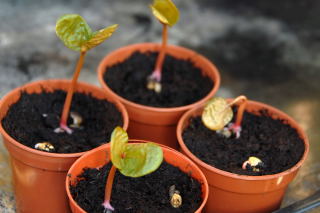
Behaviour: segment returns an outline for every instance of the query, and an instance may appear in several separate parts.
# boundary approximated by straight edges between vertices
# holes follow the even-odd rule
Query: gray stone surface
[[[233,97],[244,93],[251,99],[261,101],[275,106],[286,112],[299,122],[308,133],[311,144],[310,156],[295,181],[289,187],[283,206],[308,196],[320,187],[319,129],[320,125],[320,116],[318,110],[320,106],[320,53],[318,15],[320,11],[320,3],[316,0],[303,1],[291,0],[278,1],[274,0],[241,1],[229,0],[174,0],[181,11],[181,19],[169,32],[169,43],[189,47],[205,55],[213,61],[221,71],[222,83],[219,94],[226,97]],[[58,17],[66,13],[80,13],[95,30],[118,22],[119,28],[112,38],[88,53],[80,79],[90,83],[97,84],[96,71],[97,65],[103,56],[116,48],[129,44],[143,42],[159,42],[161,38],[161,27],[151,14],[147,5],[152,1],[144,0],[58,0],[54,1],[48,0],[0,0],[0,98],[12,89],[25,83],[41,79],[58,78],[71,78],[78,54],[64,47],[55,34],[55,22]],[[7,153],[4,148],[0,146],[0,212],[14,212],[14,207]]]

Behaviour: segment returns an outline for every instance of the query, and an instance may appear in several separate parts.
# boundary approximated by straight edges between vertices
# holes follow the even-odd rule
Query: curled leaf
[[[163,158],[163,153],[161,147],[153,143],[133,144],[128,144],[128,136],[126,132],[120,127],[116,127],[112,134],[111,139],[111,160],[113,164],[123,175],[133,177],[138,177],[143,176],[150,173],[154,171],[159,167],[162,162]]]
[[[100,44],[112,35],[115,30],[117,29],[118,25],[116,24],[113,25],[108,27],[100,30],[94,33],[90,40],[89,40],[82,46],[87,50],[88,50]]]
[[[233,116],[233,112],[231,108],[225,99],[220,97],[215,97],[209,100],[204,108],[202,115],[202,121],[206,127],[212,130],[219,130],[223,129],[223,127],[231,121]]]
[[[81,51],[82,46],[92,37],[92,31],[91,29],[86,22],[80,15],[74,14],[66,14],[59,18],[56,23],[56,33],[58,37],[62,40],[65,45],[66,46],[71,49],[77,51]]]
[[[151,11],[152,9],[153,15],[162,23],[171,26],[175,25],[179,18],[179,11],[172,1],[170,0],[154,0],[152,5],[150,5]]]
[[[111,143],[110,141],[111,149],[111,160],[114,166],[120,169],[123,167],[123,162],[122,158],[124,157],[124,153],[126,149],[126,145],[128,142],[128,137],[127,132],[120,127],[116,127],[113,131],[111,137]]]

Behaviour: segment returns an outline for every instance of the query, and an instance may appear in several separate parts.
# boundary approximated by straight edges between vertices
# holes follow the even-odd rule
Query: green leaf
[[[93,35],[92,31],[86,22],[80,15],[74,14],[66,14],[61,17],[57,20],[56,27],[56,32],[57,36],[61,39],[66,46],[71,49],[77,51],[81,51],[82,46],[88,41],[90,40]]]
[[[110,26],[106,28],[100,30],[94,33],[93,34],[92,38],[84,44],[84,47],[88,50],[100,44],[112,35],[115,30],[117,29],[118,25],[116,24],[111,26]]]
[[[161,147],[153,143],[146,143],[144,144],[127,144],[126,147],[125,154],[125,158],[121,159],[123,160],[123,167],[119,170],[123,175],[133,177],[139,177],[151,173],[157,169],[161,165],[163,158],[163,153]]]
[[[123,175],[133,177],[138,177],[143,176],[150,173],[154,171],[161,165],[163,158],[163,152],[161,148],[157,145],[153,143],[131,144],[128,143],[128,136],[125,130],[120,127],[116,127],[112,133],[111,138],[111,160],[113,164]]]
[[[116,127],[112,133],[111,138],[110,147],[111,145],[111,160],[113,164],[116,168],[121,169],[123,166],[123,159],[121,159],[125,156],[123,155],[126,149],[126,145],[128,142],[128,137],[127,132],[120,127]]]

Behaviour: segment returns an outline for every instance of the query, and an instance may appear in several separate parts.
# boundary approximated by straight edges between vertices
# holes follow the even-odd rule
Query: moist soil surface
[[[137,178],[126,177],[117,171],[115,177],[112,190],[111,200],[111,204],[115,209],[114,213],[179,213],[193,213],[200,206],[202,201],[201,194],[201,186],[199,182],[175,167],[163,162],[159,168],[154,172],[148,175]],[[70,186],[71,193],[75,201],[86,211],[92,213],[103,213],[104,211],[102,204],[104,200],[104,193],[107,176],[112,165],[110,163],[99,169],[84,169],[84,171],[79,177],[79,182],[74,186]],[[182,205],[178,208],[173,208],[170,203],[169,194],[169,187],[175,184],[176,190],[179,191],[182,198]]]
[[[282,120],[274,120],[269,116],[267,111],[262,109],[260,117],[251,113],[245,112],[242,124],[242,129],[240,138],[236,139],[234,135],[229,138],[210,130],[203,125],[200,116],[196,117],[190,119],[190,125],[184,131],[182,136],[185,143],[188,148],[193,154],[206,163],[222,170],[238,174],[255,176],[279,173],[293,167],[301,158],[305,150],[303,141],[299,136],[296,130],[291,127]],[[257,157],[264,163],[264,167],[260,168],[260,172],[254,171],[247,167],[247,171],[242,169],[242,164],[251,156]]]
[[[202,75],[200,68],[195,67],[191,60],[178,59],[172,56],[167,54],[164,61],[162,72],[162,78],[161,82],[162,88],[161,94],[146,88],[147,79],[154,69],[155,64],[158,53],[156,52],[150,52],[146,53],[134,52],[131,56],[124,61],[106,68],[107,72],[104,73],[104,80],[109,87],[116,93],[127,100],[144,105],[156,107],[177,107],[191,104],[201,99],[207,95],[214,86],[214,82],[209,78]]]
[[[60,117],[65,99],[66,92],[59,90],[52,92],[43,91],[38,94],[29,94],[22,91],[19,101],[11,106],[7,114],[2,121],[2,125],[9,135],[21,143],[29,147],[34,148],[35,144],[42,142],[50,142],[55,148],[54,153],[75,153],[89,150],[109,141],[111,133],[116,126],[122,126],[123,123],[121,114],[113,104],[103,100],[95,98],[90,94],[78,93],[74,93],[70,112],[75,112],[81,115],[83,121],[80,128],[70,128],[74,131],[71,135],[65,132],[61,133],[55,133],[54,130],[59,127]],[[74,122],[69,115],[68,126]]]

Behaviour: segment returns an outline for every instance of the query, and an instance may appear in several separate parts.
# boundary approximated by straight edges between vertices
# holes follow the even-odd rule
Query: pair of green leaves
[[[163,152],[161,148],[157,145],[153,143],[136,144],[132,144],[128,143],[128,136],[125,130],[120,127],[116,127],[112,133],[111,138],[111,160],[113,164],[123,175],[133,177],[138,177],[143,176],[150,173],[154,171],[159,167],[162,162],[163,158]]]
[[[118,25],[116,24],[100,30],[95,32],[94,33],[86,22],[80,15],[76,14],[66,14],[61,17],[57,20],[56,27],[56,32],[57,36],[61,39],[66,46],[71,49],[77,51],[86,51],[100,44],[105,40],[111,36],[116,29]],[[167,25],[172,26],[178,21],[179,17],[179,12],[178,10],[171,0],[154,0],[153,4],[150,6],[155,17],[161,22]]]
[[[116,29],[118,25],[116,24],[100,30],[95,32],[94,33],[86,22],[80,15],[74,14],[66,14],[61,17],[57,20],[56,27],[56,32],[57,36],[61,39],[66,46],[71,49],[77,51],[86,51],[98,45],[111,36]]]

